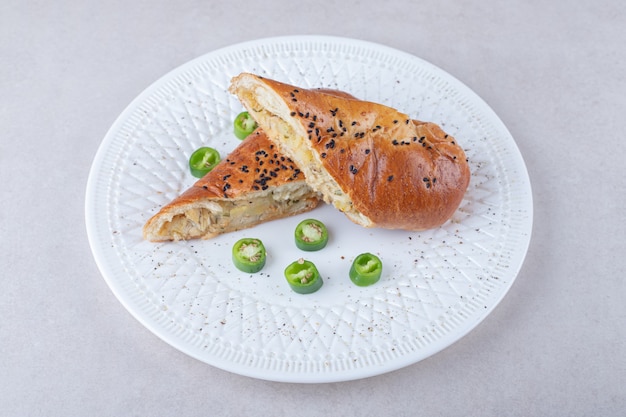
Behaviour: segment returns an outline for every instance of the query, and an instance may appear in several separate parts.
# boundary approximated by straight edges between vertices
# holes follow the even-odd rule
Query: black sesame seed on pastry
[[[301,168],[310,187],[321,194],[324,200],[345,213],[350,220],[365,227],[378,227],[394,229],[421,230],[436,227],[446,222],[458,208],[469,184],[470,172],[465,154],[454,138],[448,135],[436,124],[411,120],[409,116],[384,105],[343,97],[318,90],[301,88],[243,72],[231,81],[230,92],[236,95],[272,141]]]

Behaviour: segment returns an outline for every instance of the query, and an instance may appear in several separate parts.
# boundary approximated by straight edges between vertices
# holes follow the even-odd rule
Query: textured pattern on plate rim
[[[530,237],[533,208],[526,169],[512,138],[492,111],[466,87],[436,67],[413,56],[374,44],[338,38],[299,37],[270,39],[240,44],[211,53],[182,66],[158,81],[137,98],[118,119],[103,142],[90,175],[86,210],[90,240],[98,264],[116,296],[143,324],[173,346],[214,366],[253,377],[296,382],[315,382],[353,379],[387,372],[425,358],[456,341],[482,320],[508,291],[523,261]],[[282,268],[301,254],[291,247],[288,233],[283,242],[276,242],[276,230],[290,230],[303,216],[283,220],[208,241],[155,244],[141,240],[141,228],[150,215],[194,181],[187,172],[186,157],[203,143],[218,148],[225,156],[237,143],[230,130],[232,120],[242,107],[226,90],[231,77],[244,70],[306,87],[341,88],[361,98],[397,107],[415,118],[437,122],[466,149],[473,173],[467,196],[451,221],[437,229],[421,233],[361,229],[327,206],[309,214],[326,221],[335,237],[323,252],[312,256],[326,280],[322,291],[304,298],[290,293],[282,277]],[[269,245],[270,259],[264,272],[253,277],[235,272],[228,255],[232,242],[244,235],[260,236]],[[341,278],[355,255],[363,251],[379,252],[386,267],[381,283],[361,290]]]

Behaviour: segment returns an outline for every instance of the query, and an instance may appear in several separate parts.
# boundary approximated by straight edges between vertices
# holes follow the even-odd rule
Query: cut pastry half
[[[408,115],[384,105],[336,95],[319,90],[302,88],[243,72],[232,80],[230,89],[277,146],[300,166],[310,187],[321,194],[326,202],[331,203],[354,222],[363,226],[395,229],[422,230],[439,226],[449,220],[460,204],[469,184],[470,172],[464,151],[453,137],[447,134],[436,124],[412,120]]]
[[[261,129],[257,129],[250,135],[232,152],[209,172],[181,195],[161,208],[143,227],[143,237],[150,241],[182,240],[200,238],[207,239],[221,234],[251,227],[260,223],[306,212],[316,207],[320,203],[319,194],[308,186],[303,173],[291,159],[279,152],[278,148]]]

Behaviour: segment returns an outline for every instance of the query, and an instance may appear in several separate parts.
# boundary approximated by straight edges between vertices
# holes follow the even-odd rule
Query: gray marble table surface
[[[68,1],[4,0],[0,10],[0,416],[562,416],[626,416],[626,222],[620,211],[626,205],[625,148],[626,110],[626,3],[617,0],[543,1],[357,0],[305,2],[278,0],[272,1]],[[232,44],[261,38],[304,34],[340,36],[379,43],[421,57],[457,77],[492,107],[513,135],[527,165],[533,191],[534,223],[528,254],[515,283],[497,308],[467,336],[427,359],[395,371],[356,381],[315,384],[271,382],[230,373],[187,356],[152,334],[123,307],[106,284],[90,250],[85,227],[85,192],[90,167],[101,141],[119,114],[138,94],[164,74],[194,58]]]

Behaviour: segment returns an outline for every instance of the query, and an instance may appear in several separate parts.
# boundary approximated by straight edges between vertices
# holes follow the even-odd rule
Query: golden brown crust
[[[283,151],[302,166],[309,162],[330,176],[349,198],[353,208],[338,205],[334,196],[324,192],[324,199],[336,205],[354,221],[367,226],[413,230],[423,230],[441,225],[451,217],[461,202],[469,183],[470,172],[465,154],[454,138],[448,135],[438,125],[413,120],[407,115],[380,104],[337,96],[316,90],[309,90],[249,74],[242,74],[232,80],[231,91],[236,94],[262,127]],[[289,134],[303,134],[302,146],[306,146],[317,156],[310,161],[299,161],[296,154],[285,142],[280,133],[285,134],[285,128],[278,127],[280,118],[292,127]],[[285,114],[277,114],[276,109],[258,109],[266,103],[289,109]],[[318,191],[324,191],[311,182],[311,186]],[[359,220],[360,215],[367,220]]]

